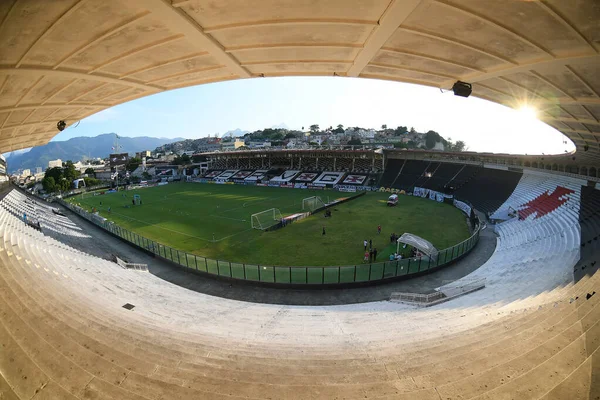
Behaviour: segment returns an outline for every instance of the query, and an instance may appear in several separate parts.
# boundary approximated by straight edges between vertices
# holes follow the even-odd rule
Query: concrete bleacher
[[[424,177],[415,185],[417,186],[441,192],[445,190],[446,186],[465,166],[461,164],[443,163],[438,163],[438,165],[432,173],[431,177]]]
[[[388,302],[321,307],[288,306],[248,303],[214,297],[186,290],[150,274],[141,274],[74,249],[24,224],[17,215],[7,210],[15,204],[1,201],[0,212],[0,399],[245,399],[372,398],[384,399],[559,398],[565,394],[580,394],[576,398],[595,398],[598,382],[589,371],[597,365],[600,342],[600,274],[586,276],[575,284],[565,272],[572,268],[569,250],[563,258],[524,262],[517,256],[542,252],[542,247],[512,247],[511,260],[501,245],[490,261],[473,273],[487,278],[486,288],[425,310]],[[547,222],[565,223],[551,212],[543,217]],[[122,307],[128,303],[135,307],[130,311]],[[599,293],[587,299],[594,290]]]
[[[582,186],[581,195],[581,201],[579,219],[579,223],[581,230],[580,255],[580,259],[575,268],[576,277],[595,271],[600,267],[600,190],[598,187]]]
[[[532,211],[524,218],[516,216],[495,226],[498,239],[496,250],[490,259],[478,269],[463,279],[486,278],[486,285],[512,286],[516,280],[527,279],[529,285],[539,291],[552,290],[552,288],[573,280],[573,266],[579,261],[580,226],[578,220],[580,204],[581,181],[565,177],[523,176],[514,191],[492,216],[504,215],[508,209],[514,209],[515,216],[524,204],[530,204],[534,200],[554,191],[565,190],[571,192],[562,198],[562,202],[556,203],[554,208],[546,208]],[[530,270],[528,278],[523,275]],[[551,278],[539,276],[548,274]]]
[[[498,209],[514,191],[521,178],[522,174],[517,172],[487,168],[477,168],[474,175],[455,188],[454,194],[459,199],[468,201],[478,210],[485,213],[492,212]],[[452,184],[457,184],[458,176]]]

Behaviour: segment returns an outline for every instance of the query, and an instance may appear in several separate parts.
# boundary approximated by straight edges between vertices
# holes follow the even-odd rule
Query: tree
[[[86,175],[93,177],[95,177],[95,172],[93,168],[88,167],[84,172]]]
[[[191,159],[187,154],[183,154],[180,156],[175,158],[173,162],[174,165],[187,165],[191,163]]]
[[[466,143],[463,141],[458,140],[451,148],[453,151],[460,152],[465,151],[466,149]]]
[[[51,176],[49,176],[42,179],[42,185],[44,189],[47,193],[52,193],[56,191],[56,187],[54,178]]]
[[[315,133],[319,132],[320,128],[318,124],[314,124],[312,125],[311,125],[309,129],[310,129],[311,133]]]
[[[193,155],[192,158],[192,162],[195,163],[199,163],[205,161],[206,161],[206,156],[198,155]]]
[[[126,170],[130,172],[132,172],[136,170],[138,168],[142,161],[141,159],[136,157],[132,157],[131,159],[130,157],[125,165]]]
[[[396,136],[400,136],[404,134],[408,133],[408,130],[406,126],[398,126],[394,131],[394,135]]]
[[[146,180],[151,179],[152,176],[147,172],[145,170],[142,174],[142,178]]]
[[[340,134],[345,132],[344,128],[342,124],[338,124],[336,128],[337,129],[332,130],[333,134],[334,133]]]
[[[71,182],[79,177],[82,174],[77,170],[76,170],[74,165],[72,161],[68,160],[67,162],[66,160],[65,167],[63,173],[64,177],[67,181]]]
[[[430,130],[425,135],[425,146],[427,149],[431,149],[435,146],[437,142],[440,142],[440,137],[438,133],[434,131]]]
[[[85,183],[87,187],[91,186],[95,186],[101,183],[100,180],[94,178],[86,177],[84,178],[83,178]]]
[[[384,124],[381,126],[382,130],[386,130],[387,128],[387,124]]]
[[[60,167],[54,167],[46,170],[44,179],[49,178],[53,178],[53,182],[55,183],[60,181],[63,177],[63,169]]]
[[[349,145],[361,145],[362,143],[359,138],[353,138],[346,143]]]

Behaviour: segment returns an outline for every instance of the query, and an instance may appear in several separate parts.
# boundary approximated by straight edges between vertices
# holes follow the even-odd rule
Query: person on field
[[[390,254],[389,259],[389,261],[393,261],[395,260],[395,256],[394,254]]]
[[[374,248],[373,253],[373,260],[375,263],[377,256],[377,250],[378,249]]]
[[[369,252],[367,251],[365,251],[364,256],[364,261],[365,263],[369,261]]]
[[[379,235],[380,233],[381,235],[381,228],[382,230],[381,225],[378,225],[377,230]]]
[[[372,248],[369,252],[369,262],[372,262],[373,258],[373,252]]]
[[[367,249],[367,247],[368,243],[366,239],[363,241],[364,247],[365,252]]]
[[[326,231],[324,225],[322,229],[322,234],[323,236],[326,235]]]
[[[369,239],[369,249],[372,249],[372,241],[373,240]]]

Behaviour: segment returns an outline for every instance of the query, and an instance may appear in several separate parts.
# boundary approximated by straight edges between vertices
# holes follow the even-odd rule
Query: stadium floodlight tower
[[[251,215],[251,225],[253,229],[265,230],[279,223],[283,218],[280,210],[276,208],[271,209],[267,210],[257,213]]]
[[[319,208],[327,206],[325,204],[319,196],[311,196],[313,197],[304,198],[302,201],[302,210],[304,210],[313,211]]]

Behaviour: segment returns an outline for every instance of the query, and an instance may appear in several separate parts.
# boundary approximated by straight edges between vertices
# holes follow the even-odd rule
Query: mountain
[[[222,138],[229,137],[241,137],[248,133],[249,133],[249,131],[245,131],[240,129],[241,128],[236,128],[238,129],[228,131],[221,136]]]
[[[283,123],[281,123],[277,125],[272,126],[271,129],[281,129],[290,130],[290,129],[286,124],[282,122]]]
[[[101,157],[103,158],[114,152],[112,149],[115,141],[115,133],[108,133],[93,137],[78,137],[70,139],[66,141],[54,141],[42,146],[35,147],[28,151],[23,153],[13,152],[7,157],[7,162],[9,171],[13,172],[19,169],[34,169],[39,166],[47,169],[49,161],[57,159],[65,160],[71,160],[74,162],[81,161],[83,157],[89,157],[94,158]],[[152,150],[165,144],[181,140],[183,138],[175,138],[171,139],[167,138],[137,137],[133,138],[127,137],[120,137],[119,144],[121,148],[119,152],[126,153],[134,153],[138,151],[148,150]]]

